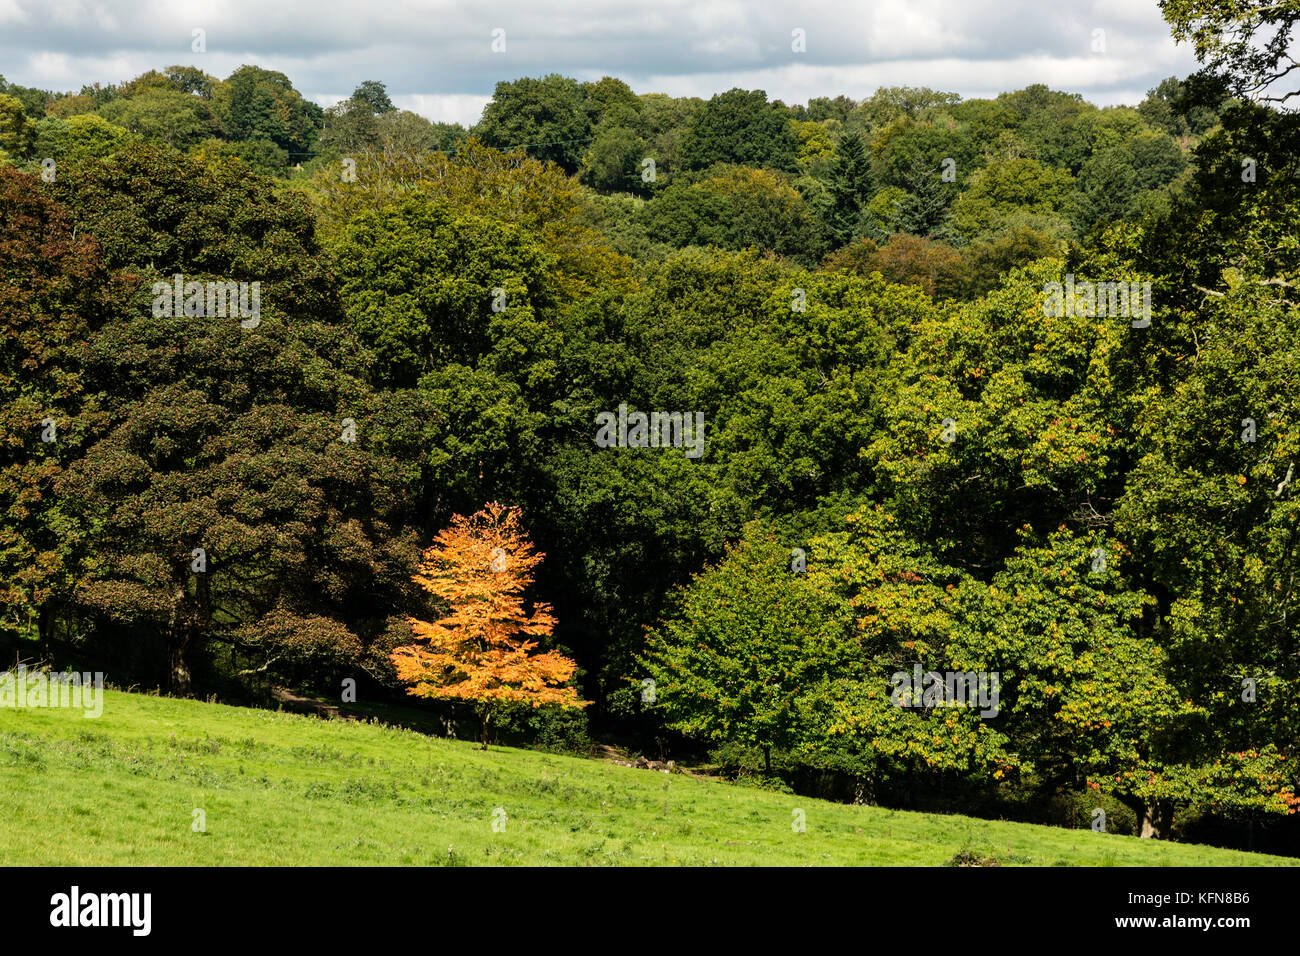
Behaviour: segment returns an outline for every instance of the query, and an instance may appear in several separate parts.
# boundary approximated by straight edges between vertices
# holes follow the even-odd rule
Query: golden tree
[[[556,622],[549,604],[535,602],[526,614],[522,594],[533,581],[532,569],[546,556],[536,550],[522,527],[520,510],[492,502],[470,517],[456,515],[425,552],[414,581],[446,603],[450,613],[431,624],[408,617],[418,644],[395,649],[390,655],[400,679],[410,684],[407,692],[418,697],[457,699],[474,703],[482,723],[482,749],[487,749],[489,723],[497,705],[511,702],[581,708],[591,702],[579,700],[575,688],[566,685],[576,669],[575,662],[556,652],[537,652],[539,638],[549,637]]]

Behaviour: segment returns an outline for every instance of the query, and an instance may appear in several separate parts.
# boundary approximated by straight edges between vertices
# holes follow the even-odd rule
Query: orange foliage
[[[576,669],[576,663],[556,652],[535,653],[539,638],[549,637],[556,622],[547,603],[535,603],[530,614],[524,613],[522,593],[533,581],[532,570],[542,559],[522,528],[520,510],[493,503],[468,518],[457,514],[426,552],[414,581],[447,603],[451,613],[431,624],[409,617],[418,644],[397,649],[390,655],[400,679],[413,685],[407,691],[414,696],[472,701],[485,707],[498,702],[524,702],[536,707],[547,704],[581,708],[591,702],[578,700],[575,688],[564,686]]]

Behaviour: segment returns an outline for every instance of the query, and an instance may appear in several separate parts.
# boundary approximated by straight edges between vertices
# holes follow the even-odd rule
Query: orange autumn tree
[[[532,570],[546,555],[536,552],[522,527],[520,510],[493,502],[469,518],[457,514],[426,551],[414,581],[446,603],[451,612],[431,624],[408,617],[418,644],[399,648],[390,655],[400,680],[411,684],[407,692],[418,697],[456,699],[474,703],[481,721],[483,749],[487,749],[489,723],[495,709],[503,703],[527,703],[537,708],[548,703],[580,709],[591,702],[579,700],[575,689],[566,685],[576,669],[575,662],[556,652],[536,652],[539,638],[549,637],[556,622],[549,604],[534,603],[530,614],[525,614],[522,593],[533,581]]]

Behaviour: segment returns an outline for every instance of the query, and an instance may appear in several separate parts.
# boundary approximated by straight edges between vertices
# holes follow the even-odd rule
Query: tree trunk
[[[770,776],[772,771],[770,751],[770,746],[764,744],[762,748],[764,756],[764,760],[765,774]]]
[[[1148,802],[1131,798],[1122,800],[1126,806],[1134,812],[1138,822],[1139,837],[1145,838],[1163,839],[1169,837],[1174,811],[1171,801],[1159,800]]]
[[[188,642],[188,634],[182,630],[172,636],[170,647],[169,691],[173,696],[188,696],[191,691],[191,675],[185,656],[185,648]]]
[[[1157,801],[1148,808],[1143,826],[1143,836],[1148,835],[1158,839],[1165,839],[1171,835],[1174,812],[1174,806],[1167,801]]]
[[[183,587],[179,587],[174,595],[167,634],[169,653],[168,692],[174,696],[188,696],[191,689],[191,679],[190,670],[185,657],[185,650],[190,638],[190,622],[183,606],[186,600],[186,594]]]
[[[480,708],[481,728],[481,749],[484,751],[488,750],[489,729],[490,719],[490,710],[487,708]]]
[[[53,657],[53,645],[54,641],[55,617],[51,600],[47,600],[40,606],[37,621],[37,627],[41,649],[41,656],[44,661],[50,661]]]
[[[1151,805],[1146,805],[1140,815],[1140,826],[1139,837],[1144,838],[1161,838],[1161,827],[1157,809]]]

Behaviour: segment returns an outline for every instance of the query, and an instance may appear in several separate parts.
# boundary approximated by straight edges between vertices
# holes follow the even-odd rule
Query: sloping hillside
[[[512,749],[478,750],[474,744],[373,725],[108,691],[102,716],[91,720],[70,709],[0,709],[0,819],[5,820],[0,864],[157,865],[433,865],[492,864],[631,865],[941,865],[959,855],[1009,865],[1295,865],[1296,860],[1073,830],[849,806],[576,758]],[[807,830],[798,833],[793,825],[802,816]]]

